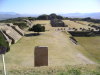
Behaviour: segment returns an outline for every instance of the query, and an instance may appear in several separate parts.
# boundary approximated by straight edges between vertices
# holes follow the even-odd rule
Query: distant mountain
[[[20,14],[13,12],[0,12],[0,20],[10,19],[11,18],[24,17],[37,17],[38,15],[26,14]]]
[[[0,12],[0,20],[3,20],[11,18],[24,17],[36,17],[40,15],[35,14],[20,14],[13,12]],[[75,18],[83,18],[90,17],[96,19],[100,19],[100,12],[96,13],[72,13],[64,14],[60,14],[61,16]]]
[[[81,18],[90,17],[96,19],[100,19],[100,12],[96,13],[74,13],[62,14],[61,15],[65,17],[77,18]]]
[[[18,13],[12,12],[0,12],[0,14],[10,14],[14,15]]]
[[[12,12],[0,12],[0,20],[3,20],[11,18],[16,18],[21,16],[22,15]]]

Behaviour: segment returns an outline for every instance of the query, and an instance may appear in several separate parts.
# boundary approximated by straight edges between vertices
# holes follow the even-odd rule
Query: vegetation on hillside
[[[84,21],[96,23],[100,23],[100,19],[93,19],[89,17],[83,18],[76,18],[64,17],[60,15],[58,15],[54,13],[50,14],[51,15],[44,14],[37,17],[21,17],[9,19],[5,20],[1,20],[0,22],[8,23],[11,22],[9,23],[13,22],[11,23],[20,22],[24,22],[23,19],[32,20],[30,21],[37,20],[47,20],[56,19],[67,20],[80,21]]]
[[[89,17],[83,18],[70,18],[66,17],[65,19],[68,19],[74,21],[84,21],[96,23],[100,23],[100,19],[93,19]]]
[[[9,45],[1,33],[0,36],[0,46],[6,47],[7,49],[6,53],[7,52],[10,50]]]
[[[37,20],[45,20],[58,19],[63,19],[65,18],[59,15],[57,15],[54,13],[49,15],[44,14],[37,17]]]
[[[25,20],[35,20],[37,18],[33,17],[20,17],[16,18],[13,18],[4,20],[0,20],[0,23],[4,22],[5,23],[9,23],[22,22],[26,22],[23,20],[27,19]]]

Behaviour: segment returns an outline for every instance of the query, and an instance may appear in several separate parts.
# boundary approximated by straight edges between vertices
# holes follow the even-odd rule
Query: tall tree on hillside
[[[37,18],[33,17],[28,17],[28,20],[35,20]]]
[[[61,20],[65,18],[61,17],[63,16],[57,15],[57,19],[61,19]]]
[[[36,18],[39,20],[48,20],[48,15],[44,14],[42,15],[41,15],[38,17]]]
[[[49,19],[51,20],[52,19],[57,19],[57,15],[54,13],[53,13],[49,15]]]

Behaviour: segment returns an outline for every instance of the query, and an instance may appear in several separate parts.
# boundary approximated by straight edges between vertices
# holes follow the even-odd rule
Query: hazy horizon
[[[15,12],[21,14],[49,14],[54,13],[59,14],[74,13],[89,13],[100,12],[100,4],[99,6],[100,1],[98,0],[0,0],[0,12]]]

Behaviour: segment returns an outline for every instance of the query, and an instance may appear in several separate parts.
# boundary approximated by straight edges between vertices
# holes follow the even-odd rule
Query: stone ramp
[[[17,26],[11,26],[13,29],[21,35],[24,36],[24,31],[22,30]]]
[[[11,39],[13,44],[17,42],[22,36],[14,30],[12,28],[8,28],[11,30],[4,30],[3,32]]]
[[[23,34],[24,36],[24,31],[22,30],[17,26],[15,26],[11,23],[0,23],[0,30],[3,32],[0,32],[4,35],[4,39],[5,37],[7,41],[8,41],[9,45],[16,43],[21,37],[22,39]]]
[[[8,42],[9,46],[11,45],[12,41],[12,40],[8,38],[9,37],[5,35],[2,30],[0,30],[0,34],[2,34],[7,42]]]

